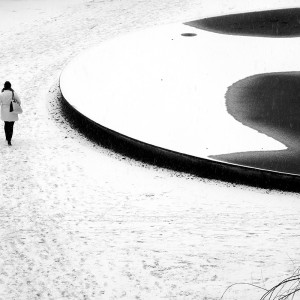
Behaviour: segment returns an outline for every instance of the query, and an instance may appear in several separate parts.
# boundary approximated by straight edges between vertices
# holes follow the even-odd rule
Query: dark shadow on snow
[[[187,25],[201,29],[218,33],[236,35],[270,37],[300,37],[300,8],[290,8],[288,9],[284,9],[265,11],[235,14],[215,17],[207,18],[185,23]]]
[[[238,81],[228,88],[226,95],[226,102],[228,113],[232,115],[235,119],[243,124],[269,136],[286,145],[288,149],[279,151],[261,151],[226,154],[211,156],[212,158],[227,162],[259,168],[296,174],[300,174],[300,72],[286,72],[282,73],[271,73],[255,75]]]

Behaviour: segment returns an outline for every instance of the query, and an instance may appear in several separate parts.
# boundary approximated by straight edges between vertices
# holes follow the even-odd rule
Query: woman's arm
[[[17,93],[15,91],[14,93],[14,98],[20,105],[21,103],[21,102],[19,97]]]

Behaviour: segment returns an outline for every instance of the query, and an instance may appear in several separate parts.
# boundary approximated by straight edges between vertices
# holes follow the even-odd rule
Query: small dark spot
[[[193,33],[182,33],[181,35],[185,37],[193,37],[198,35],[194,33]]]

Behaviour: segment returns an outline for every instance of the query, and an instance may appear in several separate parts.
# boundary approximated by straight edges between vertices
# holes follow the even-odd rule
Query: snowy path
[[[23,99],[25,113],[16,125],[12,149],[8,148],[3,138],[0,142],[1,159],[0,164],[1,183],[0,188],[0,299],[129,299],[218,299],[227,286],[235,282],[249,282],[270,287],[300,265],[300,251],[298,246],[300,202],[299,195],[258,190],[205,180],[140,164],[94,145],[71,129],[61,117],[57,103],[57,81],[61,69],[77,52],[111,37],[134,29],[170,21],[179,21],[195,13],[194,7],[202,8],[196,1],[162,1],[154,0],[146,4],[136,0],[104,2],[76,0],[75,4],[65,5],[48,14],[40,7],[33,19],[28,18],[22,26],[14,24],[13,30],[4,32],[0,37],[0,53],[1,59],[0,78],[11,81]],[[227,299],[248,299],[261,293],[246,286],[232,288]]]

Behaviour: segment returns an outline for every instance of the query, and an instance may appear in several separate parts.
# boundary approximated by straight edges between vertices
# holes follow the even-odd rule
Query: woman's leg
[[[7,124],[6,123],[7,131],[7,140],[9,145],[11,145],[11,141],[13,134],[13,130],[14,122],[6,122]]]
[[[9,124],[7,123],[10,123],[5,121],[4,124],[4,128],[6,139],[8,142],[9,130]]]
[[[13,134],[13,132],[14,122],[8,122],[10,123],[9,126],[9,139],[7,140],[11,141]]]

